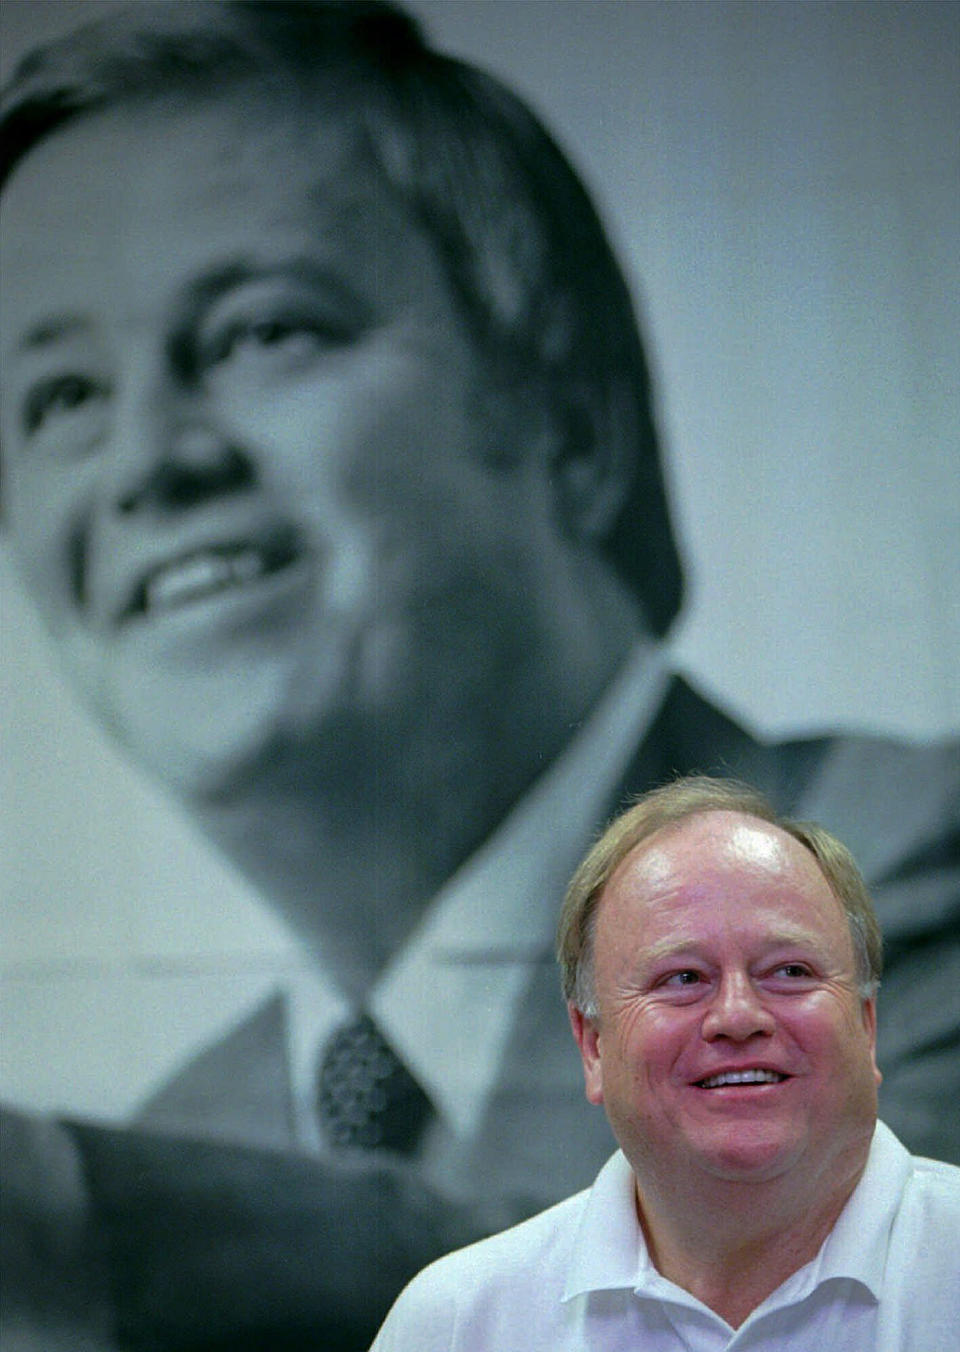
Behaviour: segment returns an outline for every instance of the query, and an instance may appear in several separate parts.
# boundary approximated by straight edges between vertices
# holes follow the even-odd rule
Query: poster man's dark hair
[[[684,582],[672,529],[652,405],[651,384],[633,302],[598,215],[576,171],[532,111],[494,77],[429,47],[418,24],[398,7],[375,0],[228,0],[224,3],[140,4],[116,12],[26,56],[2,95],[2,183],[41,140],[72,120],[107,107],[180,93],[207,98],[244,81],[296,100],[299,108],[326,90],[325,109],[356,120],[371,157],[430,236],[472,333],[505,388],[520,382],[546,401],[570,455],[591,454],[589,439],[605,426],[630,483],[619,510],[603,530],[598,546],[641,599],[651,630],[665,633],[680,608]]]

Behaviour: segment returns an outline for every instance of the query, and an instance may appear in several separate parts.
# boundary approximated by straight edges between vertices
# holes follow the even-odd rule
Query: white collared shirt
[[[786,1280],[735,1330],[695,1297],[660,1275],[651,1262],[636,1215],[634,1174],[620,1151],[609,1160],[591,1188],[509,1230],[437,1261],[415,1278],[397,1300],[371,1352],[564,1352],[893,1352],[955,1352],[960,1321],[960,1168],[911,1156],[887,1128],[878,1123],[864,1175],[815,1258]]]
[[[644,642],[625,665],[562,755],[544,772],[504,822],[431,901],[411,939],[387,966],[369,995],[367,1008],[430,1096],[445,1129],[459,1141],[469,1141],[478,1126],[497,1075],[518,1004],[536,966],[552,953],[555,924],[565,886],[591,839],[630,760],[660,708],[669,678],[661,651]],[[290,1053],[298,1140],[303,1149],[319,1148],[315,1110],[315,1074],[323,1041],[351,1012],[332,980],[320,971],[298,973],[287,991],[291,1033]]]

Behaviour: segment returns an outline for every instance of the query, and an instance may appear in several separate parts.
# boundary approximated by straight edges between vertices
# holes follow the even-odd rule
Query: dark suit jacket
[[[82,1130],[79,1134],[124,1277],[120,1282],[126,1326],[135,1345],[149,1347],[148,1333],[166,1318],[163,1293],[175,1290],[170,1259],[142,1215],[172,1217],[183,1259],[193,1251],[192,1306],[172,1319],[169,1346],[215,1346],[196,1330],[226,1329],[224,1346],[281,1347],[279,1328],[323,1333],[325,1347],[363,1347],[402,1281],[433,1254],[522,1216],[589,1183],[613,1146],[603,1113],[587,1105],[551,953],[536,964],[478,1140],[450,1162],[449,1174],[427,1185],[413,1168],[372,1160],[359,1170],[335,1161],[293,1161],[140,1134]],[[610,806],[611,814],[631,795],[679,774],[710,772],[739,776],[767,792],[781,810],[824,823],[852,848],[872,889],[885,934],[887,968],[880,1000],[879,1060],[884,1073],[881,1115],[914,1152],[960,1161],[960,1002],[960,746],[921,747],[868,737],[824,737],[773,744],[755,738],[677,679]],[[143,1122],[165,1134],[181,1132],[283,1147],[290,1142],[283,1005],[275,1000],[188,1066],[147,1106]],[[318,1256],[349,1235],[356,1254],[351,1309],[331,1314],[338,1297],[299,1270],[308,1234]],[[190,1193],[196,1187],[228,1233],[241,1232],[239,1255],[247,1257],[241,1299],[223,1296],[231,1283],[209,1258],[210,1223]],[[263,1256],[271,1247],[290,1256],[285,1270],[273,1260],[265,1282]],[[270,1329],[247,1344],[240,1343],[240,1327]],[[136,1198],[153,1209],[137,1214]]]

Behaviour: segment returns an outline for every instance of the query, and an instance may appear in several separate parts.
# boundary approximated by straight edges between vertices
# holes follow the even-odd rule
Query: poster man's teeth
[[[194,556],[159,570],[148,580],[145,591],[145,607],[147,611],[167,609],[214,594],[229,587],[253,581],[266,571],[265,559],[259,550],[248,548],[229,554],[208,553]]]

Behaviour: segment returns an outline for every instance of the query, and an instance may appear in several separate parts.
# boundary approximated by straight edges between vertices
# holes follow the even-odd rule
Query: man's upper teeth
[[[778,1082],[785,1077],[779,1072],[760,1069],[747,1069],[743,1070],[725,1072],[700,1081],[701,1086],[707,1088],[719,1087],[730,1084]]]
[[[254,580],[266,572],[267,564],[263,551],[257,548],[248,546],[219,551],[205,550],[187,556],[159,569],[148,578],[144,591],[145,610],[169,608],[223,590],[228,587]]]

